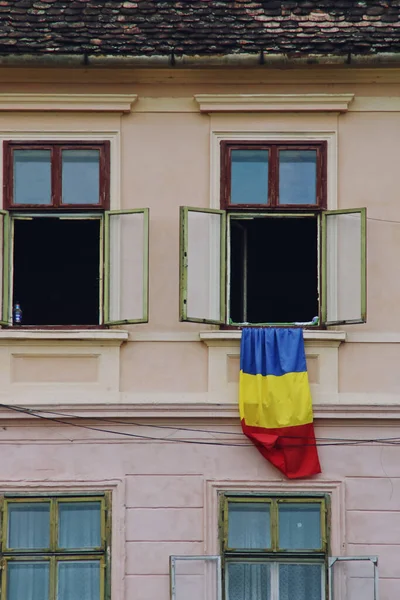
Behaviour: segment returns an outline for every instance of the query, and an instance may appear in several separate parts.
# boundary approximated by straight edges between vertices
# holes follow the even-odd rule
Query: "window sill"
[[[129,334],[127,331],[121,330],[76,329],[72,330],[60,329],[28,329],[12,328],[0,330],[0,345],[3,341],[42,341],[46,342],[57,341],[74,341],[72,342],[87,341],[102,344],[119,345],[128,340]]]
[[[305,330],[303,333],[305,342],[309,341],[318,344],[318,345],[323,344],[334,346],[346,341],[346,332],[334,330],[317,330],[313,331]],[[241,340],[242,330],[236,330],[232,331],[226,330],[220,330],[218,331],[212,331],[200,332],[200,340],[204,342],[207,346],[226,345],[230,342],[234,343]]]

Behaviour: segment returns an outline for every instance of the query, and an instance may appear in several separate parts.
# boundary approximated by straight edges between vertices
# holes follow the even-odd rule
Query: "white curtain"
[[[8,547],[14,549],[41,549],[49,547],[50,539],[50,503],[8,503]]]
[[[99,600],[100,596],[100,562],[96,560],[86,561],[61,561],[58,563],[57,584],[57,600]],[[15,600],[9,598],[6,600]]]
[[[227,600],[270,600],[270,566],[265,563],[228,563],[227,568]]]
[[[229,524],[228,545],[230,548],[257,549],[262,549],[270,547],[271,543],[270,536],[270,518],[269,505],[265,503],[249,503],[245,505],[233,502],[229,504]]]
[[[93,548],[101,546],[101,507],[100,502],[63,502],[59,504],[59,539],[58,544],[60,548]]]
[[[40,562],[22,561],[9,561],[7,565],[7,600],[48,600],[49,596],[49,563],[44,561]]]
[[[279,564],[279,600],[322,600],[322,565],[316,564]]]
[[[321,547],[320,504],[310,505],[300,504],[281,504],[279,507],[279,547],[282,549],[291,549],[295,550],[304,549],[317,549]]]

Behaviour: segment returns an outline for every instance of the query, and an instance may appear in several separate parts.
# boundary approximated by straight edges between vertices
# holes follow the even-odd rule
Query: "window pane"
[[[317,200],[316,194],[317,172],[317,154],[316,150],[281,150],[279,153],[279,204],[316,204]]]
[[[64,502],[59,504],[59,539],[58,544],[60,548],[82,548],[99,547],[101,544],[101,506],[100,502],[87,502],[83,503],[73,502]]]
[[[365,237],[362,236],[365,231],[365,213],[363,212],[332,214],[326,214],[326,274],[327,284],[325,289],[327,310],[326,318],[327,322],[337,322],[352,321],[361,322],[365,321],[365,280],[366,276],[365,267],[366,263],[365,256]]]
[[[267,204],[268,200],[268,158],[269,152],[266,150],[231,150],[231,193],[230,204]]]
[[[49,563],[45,562],[17,561],[9,561],[7,567],[7,600],[48,600],[49,596]]]
[[[195,211],[189,209],[187,213],[187,230],[188,242],[186,258],[187,263],[187,299],[186,310],[188,319],[202,319],[220,322],[223,310],[221,299],[221,253],[222,249],[221,240],[223,234],[224,220],[222,213],[214,213]]]
[[[271,596],[270,589],[270,565],[263,563],[228,563],[227,568],[227,600],[270,600]]]
[[[115,214],[111,213],[109,219],[109,254],[107,258],[109,262],[109,273],[108,290],[109,310],[108,321],[122,321],[147,320],[147,283],[148,271],[147,267],[148,253],[148,217],[145,208],[142,212]]]
[[[13,155],[14,166],[13,167],[13,178],[14,182],[13,199],[13,204],[30,204],[34,205],[38,204],[47,205],[51,204],[51,150],[14,150]]]
[[[62,204],[98,204],[100,201],[100,150],[62,150]]]
[[[44,503],[8,503],[8,547],[14,549],[39,549],[48,548],[50,543],[50,503],[42,502]]]
[[[283,549],[317,549],[322,547],[321,532],[320,509],[320,504],[307,504],[299,503],[297,504],[281,504],[279,507],[279,547]]]
[[[245,504],[233,503],[229,503],[228,508],[228,524],[229,528],[228,535],[228,547],[233,548],[269,548],[271,545],[270,530],[270,509],[269,504],[263,503],[249,503]]]
[[[322,600],[322,565],[314,564],[279,564],[279,600]]]
[[[99,600],[100,596],[100,562],[95,560],[89,561],[61,561],[58,563],[57,578],[57,600]]]

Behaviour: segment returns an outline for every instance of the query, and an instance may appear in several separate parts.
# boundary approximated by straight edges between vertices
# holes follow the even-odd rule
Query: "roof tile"
[[[400,52],[400,1],[372,0],[180,0],[0,0],[0,31],[8,33],[0,38],[0,53],[5,54],[44,54],[87,53],[93,55],[114,55],[135,56],[168,55],[173,48],[176,54],[203,55],[251,52],[310,54],[345,54],[352,52],[371,54],[378,52]]]

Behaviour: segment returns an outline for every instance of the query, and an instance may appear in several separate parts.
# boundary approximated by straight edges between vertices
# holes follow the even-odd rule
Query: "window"
[[[110,211],[110,159],[109,142],[44,142],[40,143],[4,142],[4,210],[0,211],[3,252],[2,279],[2,325],[21,324],[25,326],[88,326],[147,321],[148,257],[148,209]],[[16,306],[22,310],[22,322],[15,323]]]
[[[327,526],[327,500],[322,498],[298,496],[292,497],[276,497],[223,495],[221,508],[222,512],[221,547],[223,562],[225,600],[317,600],[324,600],[326,596],[326,588],[328,561],[328,546],[326,538]]]
[[[364,322],[366,317],[365,295],[366,291],[366,209],[327,211],[327,142],[300,143],[296,142],[222,142],[221,146],[221,187],[220,210],[181,207],[181,320],[233,325],[256,324],[285,324],[314,325]]]
[[[2,538],[2,573],[1,592],[3,600],[71,600],[77,598],[88,600],[103,600],[109,584],[110,523],[109,506],[110,496],[106,494],[81,497],[33,496],[18,497],[6,496],[3,501]]]

